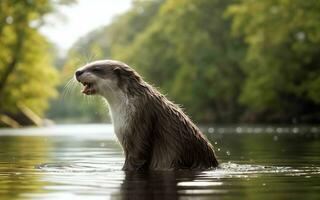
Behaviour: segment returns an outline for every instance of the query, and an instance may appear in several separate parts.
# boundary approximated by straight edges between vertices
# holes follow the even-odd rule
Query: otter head
[[[109,96],[112,94],[121,92],[126,93],[130,93],[131,86],[139,84],[142,81],[139,75],[131,68],[127,65],[121,62],[112,60],[102,60],[100,61],[96,61],[88,64],[80,68],[75,72],[75,76],[78,82],[82,83],[84,87],[82,91],[84,94],[89,95],[98,94],[104,96]]]

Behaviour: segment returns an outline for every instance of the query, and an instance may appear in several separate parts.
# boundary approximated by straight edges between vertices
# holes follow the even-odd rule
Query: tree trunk
[[[2,76],[0,78],[0,99],[3,99],[4,91],[4,89],[7,83],[9,76],[13,73],[16,68],[17,65],[21,58],[23,45],[26,34],[26,26],[23,25],[25,24],[21,24],[21,28],[20,26],[16,28],[17,38],[16,44],[15,45],[12,49],[12,57],[11,61],[7,64],[7,68],[2,72]],[[3,108],[3,105],[1,105],[3,101],[0,101],[0,112]]]

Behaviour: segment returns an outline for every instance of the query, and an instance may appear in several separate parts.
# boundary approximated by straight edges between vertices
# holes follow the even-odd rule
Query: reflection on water
[[[15,130],[0,130],[0,200],[22,199],[135,199],[237,199],[241,198],[246,199],[298,199],[302,198],[317,199],[320,191],[320,143],[318,133],[307,132],[294,134],[264,133],[238,134],[237,132],[229,134],[209,131],[208,137],[214,145],[221,164],[218,169],[205,171],[190,171],[186,170],[166,172],[122,172],[121,168],[124,161],[121,148],[114,139],[112,128],[108,125],[93,125],[81,126],[60,126],[48,128]]]

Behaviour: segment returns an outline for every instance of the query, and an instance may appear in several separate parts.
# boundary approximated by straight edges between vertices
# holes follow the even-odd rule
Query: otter
[[[126,64],[122,62],[113,60],[101,60],[92,62],[78,69],[75,73],[76,80],[84,86],[82,92],[87,95],[99,95],[104,97],[108,106],[114,128],[115,133],[124,151],[125,159],[123,170],[127,171],[148,170],[208,169],[217,167],[218,163],[212,146],[198,128],[182,110],[181,108],[170,101],[153,87],[144,81],[138,73]]]

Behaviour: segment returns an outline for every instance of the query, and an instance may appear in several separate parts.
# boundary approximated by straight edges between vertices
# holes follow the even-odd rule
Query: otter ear
[[[115,67],[113,70],[114,73],[118,76],[122,75],[121,74],[121,69],[119,67]]]

